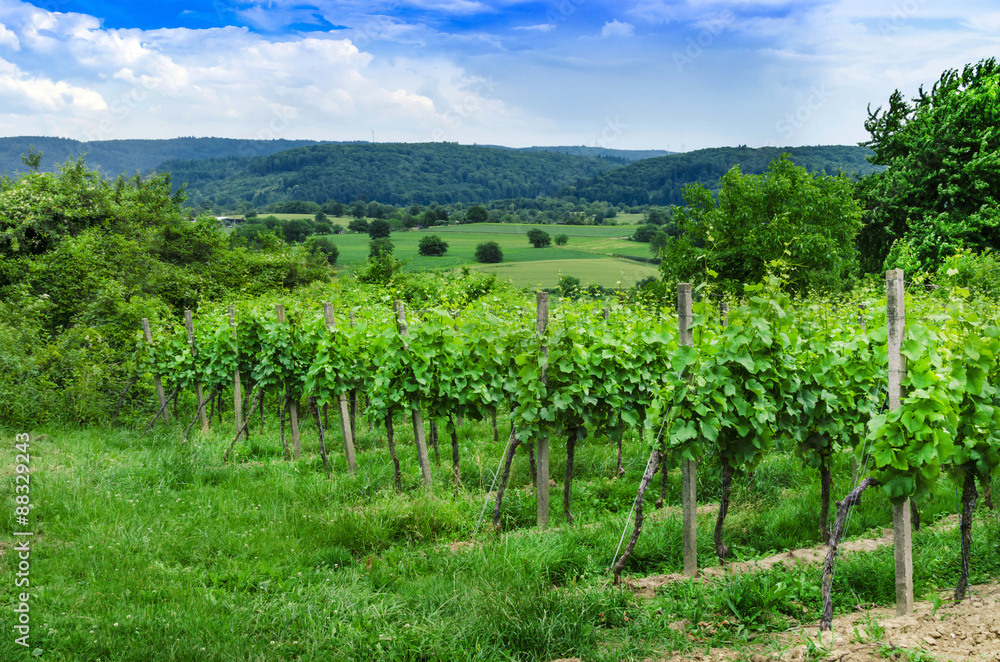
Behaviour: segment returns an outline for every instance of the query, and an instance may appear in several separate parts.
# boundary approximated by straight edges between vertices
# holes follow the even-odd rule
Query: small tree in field
[[[503,254],[499,244],[495,241],[488,241],[482,243],[477,246],[475,255],[478,262],[483,263],[500,263],[503,259]]]
[[[440,256],[445,254],[449,244],[436,235],[428,235],[421,238],[418,245],[418,254],[425,256]]]
[[[551,236],[545,231],[534,228],[527,232],[527,236],[530,243],[536,248],[548,247],[551,243]]]
[[[387,238],[390,236],[391,228],[388,222],[382,219],[375,219],[368,225],[368,234],[372,240],[383,238]]]
[[[568,235],[563,233],[564,234],[559,234],[555,236],[554,240],[555,244],[559,246],[563,246],[567,244],[569,239]]]

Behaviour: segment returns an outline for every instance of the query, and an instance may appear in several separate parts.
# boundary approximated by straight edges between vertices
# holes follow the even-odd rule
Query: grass
[[[743,646],[759,633],[787,627],[788,619],[813,622],[820,612],[817,568],[789,567],[711,582],[671,584],[649,601],[610,586],[608,574],[647,456],[640,442],[625,440],[625,478],[615,478],[614,447],[604,438],[591,438],[578,447],[573,492],[574,527],[565,525],[559,487],[551,489],[551,530],[538,532],[527,457],[519,451],[504,502],[501,533],[490,530],[491,500],[477,542],[470,542],[504,444],[493,444],[490,425],[468,421],[460,428],[462,488],[449,478],[450,444],[443,443],[432,490],[423,491],[407,425],[397,425],[404,491],[396,495],[384,435],[359,420],[358,476],[350,478],[335,432],[326,437],[335,475],[327,481],[315,452],[316,431],[311,421],[303,424],[303,458],[285,462],[272,416],[262,433],[255,422],[250,440],[239,444],[229,466],[220,461],[233,432],[225,424],[192,445],[180,445],[180,427],[158,427],[149,436],[122,430],[54,429],[31,443],[31,529],[36,533],[31,556],[31,646],[51,660],[546,660],[575,656],[590,660],[643,659],[710,645]],[[818,478],[790,454],[775,452],[749,477],[737,476],[725,540],[741,558],[757,558],[786,545],[805,546],[818,540],[815,519]],[[891,604],[894,594],[891,548],[843,556],[834,582],[838,609],[862,603]],[[680,516],[672,513],[649,521],[625,572],[640,575],[681,571]],[[914,536],[917,594],[958,579],[958,532],[924,529]],[[974,531],[973,582],[1000,575],[1000,525],[990,517],[977,519]],[[891,524],[891,511],[881,494],[869,493],[854,518],[849,536]],[[0,457],[6,531],[14,531],[14,434],[8,430]],[[9,544],[1,544],[0,601],[15,604],[14,569]],[[713,564],[711,515],[699,516],[699,555],[702,566]],[[719,472],[707,464],[699,468],[699,500],[716,500]],[[842,460],[835,468],[835,495],[845,494],[851,467]],[[554,439],[550,474],[561,484],[565,459]],[[668,473],[667,504],[679,505],[679,470]],[[0,660],[23,654],[9,636],[0,641]],[[929,521],[955,508],[947,498],[923,515]],[[670,627],[677,620],[711,627]],[[659,489],[647,492],[650,513]]]
[[[536,226],[505,224],[476,224],[459,226],[447,226],[391,234],[395,256],[408,262],[405,269],[411,271],[458,268],[464,266],[505,275],[519,285],[531,287],[555,287],[560,275],[576,276],[585,286],[592,283],[610,288],[620,283],[628,288],[643,278],[659,273],[655,265],[613,257],[623,255],[647,258],[651,256],[648,245],[627,240],[632,231],[628,228],[596,226]],[[352,233],[332,236],[339,249],[338,266],[352,268],[365,263],[369,253],[369,235]],[[532,227],[541,227],[554,236],[562,232],[570,236],[567,245],[533,248],[524,234]],[[486,241],[496,241],[503,251],[504,261],[498,265],[482,265],[475,261],[475,247]],[[421,237],[435,233],[449,244],[445,256],[427,257],[418,254],[418,245]]]

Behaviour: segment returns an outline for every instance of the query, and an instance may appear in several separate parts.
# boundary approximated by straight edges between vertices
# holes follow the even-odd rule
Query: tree
[[[644,243],[649,243],[653,238],[659,229],[657,225],[648,223],[638,227],[630,238],[633,241]]]
[[[569,238],[567,234],[563,233],[555,236],[554,241],[557,246],[562,246],[567,244]]]
[[[500,263],[503,259],[503,254],[500,245],[495,241],[488,241],[479,244],[476,248],[475,256],[477,261],[481,263]]]
[[[330,237],[311,236],[306,241],[304,245],[309,252],[313,254],[321,255],[330,266],[334,265],[339,257],[339,249]]]
[[[368,225],[368,232],[370,239],[388,238],[390,236],[391,228],[388,222],[382,219],[375,219]]]
[[[685,188],[686,206],[675,209],[673,219],[681,235],[667,240],[662,252],[661,273],[670,282],[700,280],[715,273],[729,289],[742,294],[742,284],[761,282],[771,261],[784,258],[789,265],[789,288],[794,291],[816,290],[837,291],[849,287],[857,266],[857,254],[854,241],[861,224],[861,208],[852,196],[852,186],[846,176],[813,175],[790,161],[785,153],[761,175],[745,175],[735,166],[722,179],[717,201],[704,186],[692,185]]]
[[[386,255],[391,255],[394,250],[394,246],[388,237],[383,237],[370,240],[369,245],[370,249],[369,256],[370,260]]]
[[[477,205],[472,207],[467,211],[465,221],[467,223],[480,223],[487,222],[489,218],[489,214],[485,207]]]
[[[871,272],[900,267],[910,272],[935,270],[947,257],[963,247],[978,250],[1000,248],[1000,129],[1000,66],[993,58],[956,70],[946,70],[928,92],[921,87],[916,98],[907,103],[898,89],[890,96],[888,108],[870,111],[865,127],[872,138],[862,144],[874,150],[870,161],[887,169],[864,178],[858,190],[867,210],[864,228],[858,240],[863,270]]]
[[[535,248],[548,247],[551,243],[551,236],[546,232],[537,228],[533,228],[526,233],[529,241]]]
[[[354,220],[350,221],[347,227],[349,231],[360,233],[369,233],[369,223],[363,219],[355,218]]]
[[[418,245],[418,254],[425,256],[440,256],[445,254],[449,244],[436,235],[428,235],[421,238]]]

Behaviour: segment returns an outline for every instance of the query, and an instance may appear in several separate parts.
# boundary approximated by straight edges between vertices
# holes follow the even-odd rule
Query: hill
[[[793,162],[812,172],[831,174],[843,173],[865,175],[880,169],[867,162],[866,157],[871,153],[868,148],[853,146],[813,146],[809,147],[768,147],[758,148],[734,147],[712,148],[642,160],[566,187],[559,194],[575,196],[587,201],[603,201],[611,204],[642,205],[684,205],[682,193],[685,186],[692,183],[699,183],[714,191],[718,190],[720,178],[737,164],[745,174],[760,174],[766,170],[770,162],[784,152],[789,153]]]
[[[329,143],[298,148],[266,156],[166,161],[155,169],[160,172],[170,172],[176,185],[186,183],[190,202],[230,208],[247,201],[259,208],[273,202],[292,200],[352,202],[359,199],[376,200],[382,204],[479,203],[499,199],[551,195],[578,180],[586,180],[622,165],[614,160],[542,151],[528,151],[450,143]]]
[[[21,160],[21,154],[26,153],[31,145],[43,155],[41,170],[54,171],[57,165],[85,154],[88,166],[110,176],[148,171],[164,161],[174,159],[201,159],[234,156],[251,157],[265,155],[319,142],[310,140],[261,140],[187,137],[165,140],[141,139],[127,139],[83,142],[64,138],[36,136],[0,137],[0,171],[14,175],[28,170]]]
[[[630,150],[585,146],[535,146],[524,148],[517,148],[523,151],[542,151],[553,152],[583,156],[591,156],[600,158],[619,159],[626,161],[633,161],[669,155],[675,153],[664,150]]]

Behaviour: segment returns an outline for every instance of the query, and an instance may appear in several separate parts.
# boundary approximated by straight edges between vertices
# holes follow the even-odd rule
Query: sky
[[[397,142],[443,141],[513,146],[570,145],[684,151],[708,147],[855,144],[866,139],[866,108],[884,105],[895,88],[912,98],[922,84],[929,88],[943,71],[1000,54],[1000,5],[993,0],[806,0],[548,0],[244,0],[113,2],[109,0],[0,0],[0,136],[39,135],[91,140],[201,136]]]

